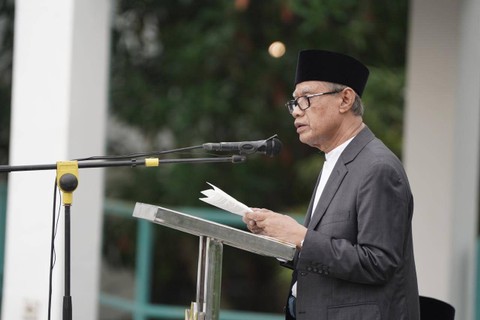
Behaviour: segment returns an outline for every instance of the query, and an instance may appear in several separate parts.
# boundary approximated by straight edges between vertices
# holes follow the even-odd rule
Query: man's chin
[[[298,137],[300,142],[304,144],[310,145],[308,137],[308,135],[304,133],[300,133]]]

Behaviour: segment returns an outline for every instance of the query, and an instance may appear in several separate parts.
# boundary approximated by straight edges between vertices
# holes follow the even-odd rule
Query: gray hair
[[[364,112],[364,106],[360,96],[356,93],[355,94],[355,99],[352,108],[353,113],[357,116],[363,116]],[[348,87],[342,84],[330,83],[331,89],[333,91],[339,91],[339,92]]]

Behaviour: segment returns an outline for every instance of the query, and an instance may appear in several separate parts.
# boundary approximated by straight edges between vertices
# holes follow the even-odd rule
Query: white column
[[[414,239],[420,294],[436,298],[453,304],[457,311],[456,320],[473,319],[475,295],[475,271],[478,205],[478,166],[480,107],[480,68],[478,61],[480,54],[480,9],[478,0],[453,1],[445,0],[412,0],[411,5],[407,76],[407,97],[405,123],[404,159],[411,183],[415,199],[414,228]]]
[[[49,164],[80,157],[104,154],[108,72],[110,0],[16,0],[16,7],[10,155],[9,165],[34,164]],[[53,189],[56,171],[13,172],[9,175],[5,267],[2,309],[2,319],[47,319],[49,266],[52,217]],[[103,169],[79,169],[79,185],[73,196],[72,217],[72,264],[71,291],[74,319],[97,319],[103,190]],[[56,240],[56,263],[53,282],[52,319],[61,319],[62,301],[64,293],[64,217],[62,209]]]

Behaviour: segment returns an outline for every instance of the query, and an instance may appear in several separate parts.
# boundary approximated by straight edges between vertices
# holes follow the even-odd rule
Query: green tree
[[[285,210],[306,203],[310,197],[310,191],[322,162],[317,151],[299,144],[291,119],[283,104],[291,95],[297,52],[304,48],[322,48],[342,51],[356,56],[365,61],[372,69],[371,82],[365,93],[367,124],[400,155],[401,146],[406,17],[406,1],[383,3],[367,1],[120,1],[115,20],[112,63],[111,113],[141,131],[149,148],[191,146],[205,142],[253,140],[265,138],[277,133],[284,144],[282,154],[275,160],[252,155],[245,164],[199,165],[179,165],[161,168],[159,172],[129,172],[128,184],[119,184],[117,179],[109,185],[109,193],[125,198],[174,204],[198,205],[198,193],[209,180],[251,204]],[[275,40],[284,41],[288,52],[277,60],[268,55],[267,48]],[[138,188],[138,184],[155,186],[154,190],[145,188]],[[162,137],[168,137],[168,143],[161,145]]]

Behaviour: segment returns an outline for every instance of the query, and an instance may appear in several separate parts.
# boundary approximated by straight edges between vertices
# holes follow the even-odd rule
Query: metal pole
[[[65,205],[65,249],[65,291],[63,299],[63,320],[72,320],[72,299],[70,293],[70,281],[71,277],[70,272],[71,261],[70,242],[70,234],[71,226],[70,211],[71,205]]]
[[[208,238],[208,260],[206,273],[207,273],[205,284],[206,290],[206,309],[207,319],[218,320],[219,318],[221,295],[222,262],[223,250],[223,244],[219,241],[212,238]]]
[[[223,244],[219,241],[213,238],[203,236],[199,236],[199,250],[197,282],[197,294],[194,312],[198,314],[198,319],[219,320],[221,289],[222,262],[223,250]]]

